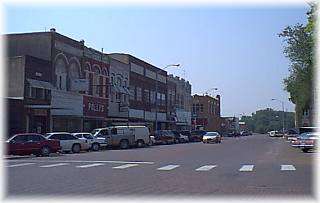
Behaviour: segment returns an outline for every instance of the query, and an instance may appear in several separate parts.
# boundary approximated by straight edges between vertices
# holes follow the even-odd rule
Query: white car
[[[188,136],[184,135],[180,133],[180,142],[189,142],[189,140]]]
[[[90,147],[93,151],[97,151],[102,147],[107,147],[107,143],[106,138],[100,137],[95,137],[90,133],[72,133],[72,135],[73,135],[80,139],[87,140],[88,143]]]
[[[74,153],[78,153],[82,150],[87,150],[89,149],[89,145],[87,141],[82,139],[79,139],[73,135],[69,133],[65,132],[56,132],[52,133],[47,133],[45,136],[49,139],[59,140],[60,141],[61,151],[66,151],[70,152],[71,151]]]

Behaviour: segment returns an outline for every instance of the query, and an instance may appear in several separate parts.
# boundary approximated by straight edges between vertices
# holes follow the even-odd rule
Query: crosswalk
[[[91,163],[84,163],[76,162],[76,166],[71,163],[62,162],[60,163],[43,164],[42,162],[36,163],[38,162],[27,162],[25,163],[17,163],[9,164],[6,166],[7,168],[24,167],[32,167],[47,168],[64,167],[68,167],[73,166],[73,167],[82,169],[98,167],[110,167],[110,166],[106,163],[99,163],[95,162]],[[131,169],[132,168],[143,167],[144,164],[132,163],[126,163],[128,164],[123,164],[115,166],[113,166],[110,168],[117,170]],[[242,164],[244,165],[240,165],[238,169],[234,168],[239,172],[243,173],[250,172],[255,172],[257,171],[254,164]],[[213,165],[201,165],[203,166],[196,167],[192,170],[199,172],[207,172],[215,170],[217,168],[222,167],[223,169],[223,166]],[[155,168],[158,171],[172,171],[184,167],[184,166],[174,164],[170,164],[168,165],[164,165],[160,167],[159,166]],[[296,167],[294,165],[288,164],[282,164],[284,165],[280,165],[280,171],[296,171]]]

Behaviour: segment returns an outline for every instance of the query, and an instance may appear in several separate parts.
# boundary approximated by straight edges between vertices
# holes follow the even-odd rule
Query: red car
[[[26,133],[22,134],[17,134],[13,136],[6,141],[7,145],[7,150],[8,154],[17,155],[27,155],[31,154],[47,156],[51,153],[55,153],[61,149],[59,141],[55,140],[51,140],[44,137],[43,135],[34,133]]]

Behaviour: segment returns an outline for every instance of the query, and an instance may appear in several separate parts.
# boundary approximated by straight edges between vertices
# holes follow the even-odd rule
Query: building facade
[[[207,95],[199,96],[201,95],[193,95],[192,100],[192,119],[193,129],[201,129],[211,131],[221,131],[220,108],[220,95],[217,95],[215,98]]]
[[[183,78],[175,77],[172,75],[168,75],[167,80],[167,115],[169,122],[170,125],[170,129],[183,130],[190,130],[191,128],[191,105],[192,101],[191,90],[191,85],[187,80],[186,82]]]
[[[75,40],[58,33],[54,28],[47,32],[41,32],[14,34],[9,34],[4,36],[7,42],[7,48],[8,68],[10,73],[7,100],[10,117],[9,121],[11,132],[36,132],[45,133],[55,131],[77,132],[84,131],[89,132],[96,128],[114,125],[147,125],[151,131],[162,129],[171,129],[182,130],[191,128],[191,108],[192,100],[190,83],[181,78],[167,75],[167,72],[132,55],[115,53],[107,54],[86,46],[84,40]],[[20,111],[24,116],[20,119],[12,115],[18,115]]]

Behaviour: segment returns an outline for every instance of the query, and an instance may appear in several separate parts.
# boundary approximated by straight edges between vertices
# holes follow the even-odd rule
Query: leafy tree
[[[268,109],[259,110],[252,114],[252,116],[242,116],[240,121],[244,121],[249,129],[254,132],[263,133],[265,133],[272,130],[282,130],[282,120],[283,112],[281,111],[275,111],[270,108],[266,108]],[[294,118],[295,116],[293,112],[285,112],[285,128],[287,129],[294,128],[295,124],[295,120]]]
[[[308,21],[307,25],[297,24],[293,26],[288,26],[278,35],[283,38],[285,43],[284,52],[285,56],[290,60],[290,65],[289,69],[290,75],[284,79],[284,89],[290,93],[290,99],[296,106],[296,112],[298,121],[300,121],[303,111],[312,108],[313,102],[313,85],[312,85],[314,62],[313,64],[315,45],[315,19],[316,5],[312,3],[310,10],[307,14],[308,18]]]

